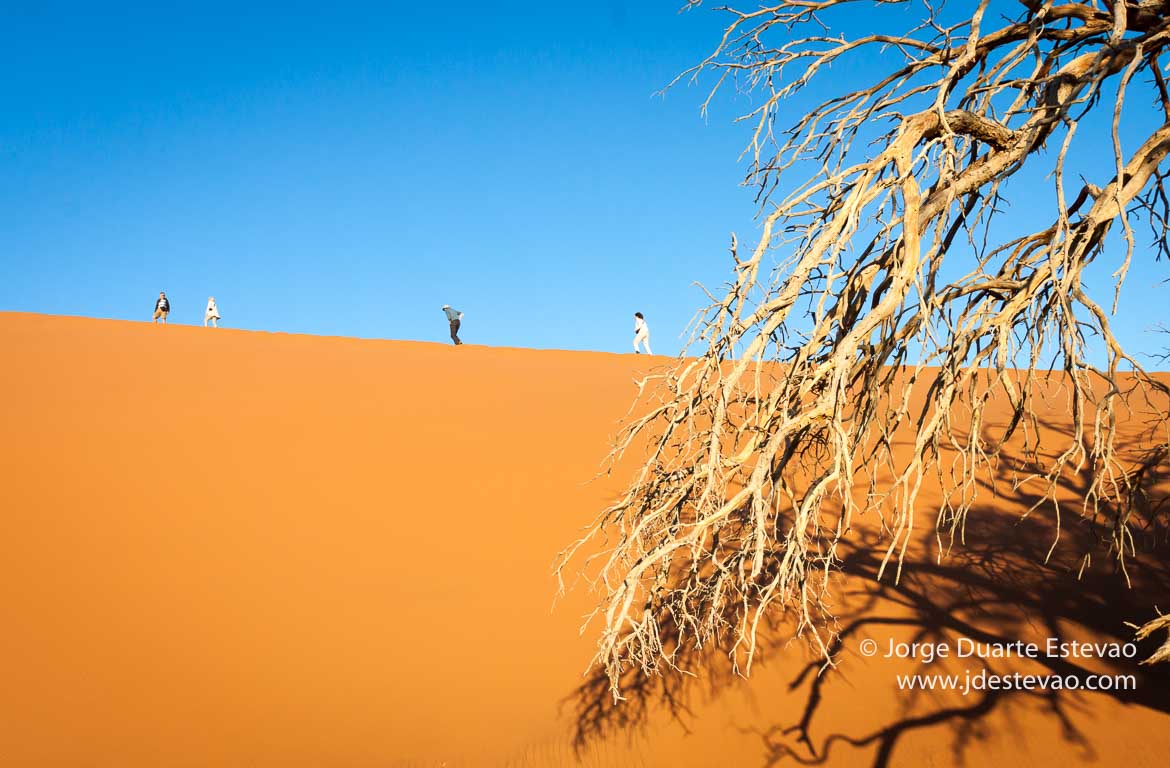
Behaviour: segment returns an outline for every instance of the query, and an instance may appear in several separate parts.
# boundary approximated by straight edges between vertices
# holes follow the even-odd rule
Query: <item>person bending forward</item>
[[[450,334],[452,340],[455,345],[459,345],[463,343],[458,336],[459,331],[463,314],[444,303],[442,309],[446,315],[449,322]]]

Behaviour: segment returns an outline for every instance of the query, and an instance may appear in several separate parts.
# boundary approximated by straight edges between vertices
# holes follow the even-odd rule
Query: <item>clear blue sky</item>
[[[273,331],[446,341],[443,302],[465,311],[465,341],[492,345],[628,351],[635,309],[648,315],[657,352],[677,353],[680,333],[704,299],[691,281],[718,284],[727,273],[727,233],[754,244],[752,192],[738,187],[745,167],[736,160],[749,135],[731,121],[749,102],[724,100],[705,123],[698,112],[705,91],[681,87],[660,98],[654,92],[710,51],[725,21],[709,7],[679,15],[680,0],[602,0],[595,2],[322,3],[83,4],[33,3],[0,7],[0,309],[147,320],[159,289],[172,297],[175,323],[200,323],[207,296],[216,295],[226,326]],[[1149,302],[1164,308],[1167,296],[1153,287],[1167,269],[1141,263],[1130,277],[1135,297],[1148,311],[1118,319],[1124,338],[1138,349],[1151,349]]]

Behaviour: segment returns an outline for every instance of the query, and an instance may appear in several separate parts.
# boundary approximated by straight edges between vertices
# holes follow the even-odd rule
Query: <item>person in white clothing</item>
[[[640,353],[639,343],[643,343],[646,354],[653,354],[650,346],[648,326],[641,312],[634,313],[635,322],[634,326],[635,334],[633,344],[635,353]]]
[[[217,323],[220,318],[216,301],[214,297],[209,297],[205,313],[204,326],[207,327],[209,320],[213,327],[218,327]]]

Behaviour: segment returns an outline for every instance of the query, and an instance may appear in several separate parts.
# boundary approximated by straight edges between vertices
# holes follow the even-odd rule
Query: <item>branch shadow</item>
[[[1133,658],[1081,660],[1056,656],[1028,660],[1031,675],[1059,675],[1082,682],[1091,674],[1134,675],[1134,688],[1095,692],[1060,690],[991,690],[958,701],[954,696],[908,695],[873,728],[832,721],[833,696],[856,696],[858,691],[836,692],[832,683],[848,673],[858,641],[882,629],[910,635],[909,642],[954,643],[960,636],[981,643],[1037,642],[1045,638],[1125,644],[1133,641],[1132,622],[1152,617],[1153,605],[1170,606],[1170,531],[1164,504],[1149,506],[1134,519],[1134,551],[1125,573],[1104,550],[1101,521],[1070,514],[1060,525],[1044,506],[1026,518],[1019,514],[1043,499],[1024,488],[992,488],[989,480],[984,487],[995,501],[970,510],[963,543],[951,547],[931,529],[909,553],[898,582],[877,578],[888,541],[878,526],[856,532],[840,546],[842,610],[837,612],[837,630],[831,649],[842,666],[826,671],[822,658],[804,662],[787,683],[788,692],[804,697],[797,720],[741,730],[759,737],[766,756],[763,765],[826,763],[837,747],[870,750],[869,764],[877,768],[891,765],[896,749],[911,735],[925,729],[948,728],[952,763],[964,766],[971,746],[988,735],[988,716],[1040,711],[1058,727],[1061,738],[1087,760],[1095,758],[1093,736],[1079,731],[1074,715],[1085,708],[1086,695],[1097,695],[1170,715],[1170,665],[1142,666],[1138,663],[1159,644],[1153,637],[1138,645]],[[614,702],[605,670],[595,669],[563,703],[574,711],[574,747],[579,751],[596,741],[622,737],[633,739],[650,723],[671,719],[686,729],[697,709],[745,682],[732,671],[726,649],[680,649],[678,670],[648,677],[631,667],[621,677],[622,700]],[[761,663],[788,639],[792,627],[779,623],[766,628]],[[1082,497],[1090,479],[1084,475],[1067,478],[1060,487],[1062,503]],[[999,662],[972,659],[990,672],[1012,673]],[[667,626],[664,637],[666,644],[677,644],[679,628]],[[1092,567],[1083,569],[1085,552],[1098,554]],[[1165,481],[1155,482],[1158,497],[1166,496]]]
[[[911,632],[907,642],[945,644],[954,649],[957,638],[1002,645],[1042,641],[1047,637],[1123,645],[1132,641],[1134,632],[1126,623],[1149,613],[1151,604],[1170,600],[1170,575],[1164,546],[1148,550],[1140,568],[1131,571],[1132,588],[1117,570],[1096,569],[1078,577],[1077,558],[1043,562],[1051,542],[1052,526],[1040,518],[1013,519],[998,510],[982,510],[980,529],[967,543],[944,558],[924,556],[907,565],[898,584],[876,581],[882,553],[877,541],[864,537],[845,554],[843,568],[864,598],[858,608],[843,613],[834,651],[847,655],[865,637],[895,628]],[[789,691],[804,691],[805,702],[801,718],[793,724],[778,724],[759,732],[768,757],[764,765],[777,765],[786,760],[805,765],[824,765],[836,744],[873,749],[873,768],[888,766],[899,742],[917,730],[945,726],[951,729],[952,764],[966,765],[965,752],[974,741],[985,736],[980,722],[994,711],[1009,712],[1026,703],[1038,704],[1058,724],[1063,739],[1080,750],[1085,760],[1093,757],[1092,740],[1078,730],[1070,714],[1081,705],[1083,692],[1048,690],[986,690],[970,704],[955,705],[953,698],[909,695],[902,709],[881,726],[857,733],[836,722],[824,723],[830,733],[819,738],[814,733],[835,675],[818,675],[819,664],[807,664],[789,682]],[[1156,642],[1137,644],[1133,659],[1097,659],[1089,662],[1041,653],[1026,674],[1056,674],[1082,682],[1093,674],[1134,675],[1135,685],[1130,689],[1097,692],[1120,702],[1170,714],[1170,668],[1139,666],[1138,661],[1154,649]],[[1011,672],[980,659],[970,660],[991,672]],[[940,673],[937,667],[908,672]]]

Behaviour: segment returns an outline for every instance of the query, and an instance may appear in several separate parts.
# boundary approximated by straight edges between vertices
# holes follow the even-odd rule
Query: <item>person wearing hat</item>
[[[163,324],[167,324],[167,319],[170,309],[169,301],[164,292],[160,292],[159,297],[156,302],[153,315],[153,319],[156,324],[161,319]]]
[[[452,340],[455,345],[463,344],[458,337],[458,333],[461,323],[462,313],[454,309],[447,304],[443,304],[442,309],[446,315],[449,322],[450,334]]]

